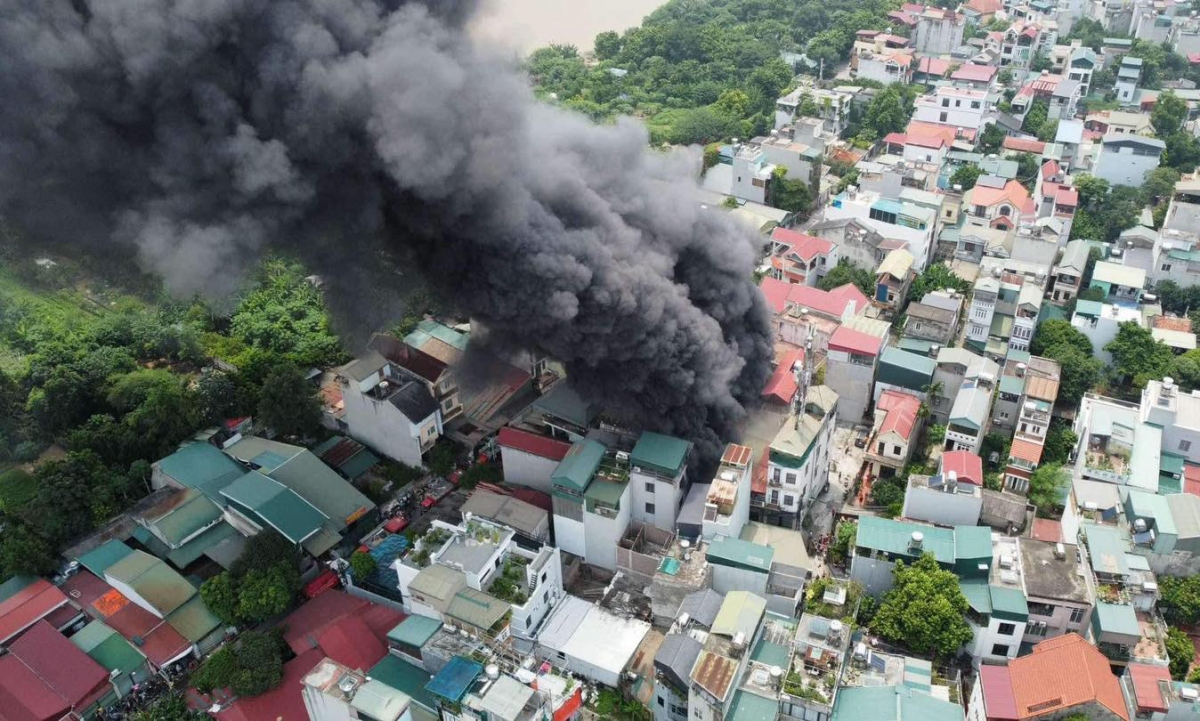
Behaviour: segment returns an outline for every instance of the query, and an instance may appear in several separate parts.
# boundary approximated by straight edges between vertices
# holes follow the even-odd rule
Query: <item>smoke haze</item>
[[[379,287],[401,290],[419,274],[501,346],[533,348],[563,361],[578,391],[651,428],[694,438],[710,454],[732,435],[765,381],[772,352],[768,312],[750,278],[758,240],[719,210],[701,210],[693,178],[695,158],[650,151],[643,128],[630,120],[603,127],[535,100],[523,75],[499,54],[474,46],[463,29],[474,7],[468,2],[391,3],[355,0],[7,0],[0,19],[0,211],[40,239],[135,250],[140,265],[161,275],[173,292],[218,297],[236,290],[244,270],[267,249],[300,256],[326,280],[340,315],[376,323],[396,308],[380,301]]]

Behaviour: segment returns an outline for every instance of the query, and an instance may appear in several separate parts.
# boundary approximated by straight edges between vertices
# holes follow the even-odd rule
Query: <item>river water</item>
[[[640,24],[643,18],[661,4],[664,0],[485,0],[472,28],[474,36],[482,40],[500,43],[524,55],[537,48],[553,43],[576,45],[582,53],[590,50],[596,34],[608,30],[622,31]]]

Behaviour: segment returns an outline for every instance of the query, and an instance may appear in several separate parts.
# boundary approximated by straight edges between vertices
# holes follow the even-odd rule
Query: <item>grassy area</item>
[[[18,467],[13,467],[0,472],[0,509],[7,511],[12,511],[29,502],[36,493],[37,487],[35,478],[29,473]]]

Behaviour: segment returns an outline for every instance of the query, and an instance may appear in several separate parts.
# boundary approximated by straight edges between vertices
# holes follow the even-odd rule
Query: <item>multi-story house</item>
[[[1094,267],[1089,288],[1098,288],[1104,292],[1104,299],[1108,302],[1120,304],[1135,304],[1140,302],[1146,279],[1146,273],[1142,269],[1107,261],[1098,261]]]
[[[686,471],[693,444],[682,439],[651,432],[643,432],[630,453],[631,516],[633,520],[665,530],[671,531],[675,529],[679,511],[687,490]]]
[[[1134,135],[1106,136],[1099,144],[1096,158],[1093,164],[1092,174],[1114,186],[1121,185],[1140,187],[1151,172],[1159,166],[1161,156],[1166,147],[1164,141],[1154,138]]]
[[[1153,135],[1154,131],[1148,114],[1144,113],[1112,110],[1089,112],[1085,119],[1085,129],[1101,133],[1106,136],[1111,135]]]
[[[1117,100],[1124,106],[1131,106],[1135,104],[1135,98],[1141,79],[1143,64],[1143,59],[1130,56],[1123,56],[1116,70],[1116,78],[1115,91],[1117,95]]]
[[[802,85],[792,92],[776,101],[775,128],[780,129],[792,124],[799,116],[799,110],[803,100],[807,98],[811,99],[816,110],[816,116],[823,122],[823,130],[836,137],[848,126],[851,105],[855,98],[855,93],[836,88],[829,90],[815,87],[811,85]]]
[[[966,346],[980,351],[984,349],[987,343],[996,309],[996,305],[1000,294],[1000,279],[989,276],[981,276],[974,283],[970,307],[967,318],[968,327],[966,337]]]
[[[1061,258],[1054,268],[1052,282],[1052,300],[1056,303],[1065,303],[1079,296],[1082,279],[1085,274],[1091,247],[1087,240],[1077,239],[1067,243]]]
[[[431,449],[443,431],[441,409],[424,381],[409,374],[406,370],[384,358],[380,353],[374,351],[338,369],[345,411],[343,419],[349,434],[384,455],[411,466],[421,466],[423,455]]]
[[[967,646],[967,650],[976,669],[983,663],[1005,663],[1016,658],[1027,628],[1029,614],[1024,588],[1018,538],[996,534],[991,537],[989,567],[987,574],[977,573],[964,577],[960,574],[960,587],[970,604],[965,618],[974,636]]]
[[[1003,229],[1015,228],[1022,219],[1028,218],[1032,222],[1035,209],[1031,206],[1029,192],[1016,180],[1005,181],[993,176],[980,177],[974,187],[964,192],[963,203],[967,223]]]
[[[915,18],[916,23],[911,32],[913,51],[925,56],[947,55],[962,45],[966,17],[947,8],[925,7]]]
[[[818,280],[837,264],[839,258],[838,249],[831,241],[784,228],[775,228],[770,235],[772,245],[770,259],[772,275],[777,279],[816,287]]]
[[[965,129],[978,132],[982,130],[994,112],[994,102],[986,90],[945,85],[937,87],[932,95],[919,97],[915,102],[913,117],[915,121]]]
[[[1000,65],[1028,68],[1032,59],[1040,53],[1046,52],[1055,42],[1057,33],[1043,28],[1040,24],[1032,22],[1016,21],[1004,32],[1000,50]]]
[[[1200,245],[1194,233],[1186,234],[1176,230],[1163,230],[1152,250],[1151,275],[1156,283],[1165,280],[1170,280],[1185,288],[1200,285]],[[1130,254],[1127,249],[1125,263],[1130,264]]]
[[[965,381],[961,386],[949,413],[944,442],[946,450],[977,453],[989,429],[989,423],[992,395],[995,385],[995,381],[985,375]]]
[[[872,477],[891,477],[900,472],[911,457],[920,428],[920,399],[913,395],[895,390],[885,390],[875,404],[874,421],[867,445],[866,461]]]
[[[850,579],[861,585],[865,593],[878,599],[893,587],[895,564],[898,560],[910,564],[927,553],[932,554],[942,567],[955,572],[961,579],[974,578],[987,578],[992,562],[991,529],[981,526],[957,526],[953,528],[944,528],[871,516],[862,516],[859,521],[850,567]]]
[[[727,594],[704,640],[703,645],[689,674],[689,685],[687,697],[688,717],[694,721],[720,721],[731,716],[733,706],[743,692],[738,688],[739,682],[752,659],[751,649],[756,647],[766,611],[766,599],[746,591],[735,591]]]
[[[1030,538],[1020,538],[1021,560],[1029,614],[1024,642],[1033,643],[1071,633],[1085,633],[1089,625],[1095,599],[1095,587],[1091,574],[1077,571],[1082,558],[1079,548],[1073,543],[1040,541]]]
[[[875,193],[865,193],[850,185],[845,192],[834,198],[831,205],[825,209],[825,221],[812,226],[809,230],[812,234],[838,242],[840,256],[863,268],[874,269],[889,251],[901,246],[913,255],[915,270],[923,271],[932,255],[933,241],[939,224],[936,212],[926,207],[894,199],[884,198]],[[822,231],[830,224],[845,219],[857,220],[863,228],[881,236],[880,244],[869,248],[846,237],[847,231],[843,231],[842,238],[831,237]],[[868,261],[866,255],[869,251],[872,260]]]
[[[775,313],[774,325],[778,339],[796,346],[810,348],[818,356],[824,355],[831,335],[840,327],[847,325],[873,333],[877,324],[887,322],[863,316],[870,306],[869,300],[854,284],[848,284],[826,291],[805,285],[789,283],[766,276],[760,283],[760,288],[767,300],[769,306]]]
[[[1025,493],[1028,489],[1028,480],[1040,462],[1054,405],[1057,399],[1061,374],[1061,368],[1057,362],[1043,358],[1030,356],[1027,361],[1013,363],[1014,357],[1006,364],[1000,386],[1000,398],[997,404],[997,416],[1005,428],[1011,423],[1015,429],[1008,464],[1005,470],[1005,486],[1012,490]],[[1010,397],[1017,395],[1016,408],[1012,407]]]
[[[750,144],[743,144],[736,150],[732,164],[732,185],[729,194],[744,200],[759,203],[766,203],[768,188],[775,166],[768,161],[762,147]]]
[[[958,326],[958,317],[962,302],[960,297],[956,307],[943,307],[923,302],[910,303],[905,309],[905,320],[903,335],[905,339],[924,340],[939,346],[951,345],[957,334]]]
[[[1194,390],[1190,393],[1184,393],[1171,378],[1165,378],[1161,381],[1149,381],[1143,392],[1140,407],[1140,416],[1142,421],[1162,427],[1162,450],[1185,457],[1192,464],[1200,464],[1200,391]]]
[[[995,361],[976,354],[965,348],[947,346],[937,350],[932,386],[936,391],[929,396],[928,403],[932,417],[939,423],[947,423],[954,402],[965,382],[982,378],[994,381],[999,375],[1000,367]]]
[[[1108,304],[1095,301],[1079,300],[1070,321],[1072,326],[1086,336],[1091,343],[1093,355],[1111,365],[1111,355],[1105,348],[1116,336],[1122,323],[1132,322],[1140,326],[1145,325],[1141,310],[1135,306]]]
[[[873,49],[860,52],[852,57],[853,70],[852,75],[856,78],[876,81],[885,84],[898,83],[907,84],[911,82],[912,73],[911,68],[913,57],[909,51],[894,50],[881,52]]]
[[[906,250],[901,248],[890,251],[875,272],[875,304],[889,310],[896,311],[905,303],[910,285],[915,276],[913,269],[914,257]]]
[[[1072,49],[1067,70],[1068,79],[1076,81],[1080,84],[1081,95],[1086,97],[1090,91],[1093,74],[1099,69],[1099,63],[1095,52],[1090,48],[1079,46]]]
[[[782,132],[768,137],[755,138],[750,142],[762,150],[765,162],[773,166],[785,168],[787,179],[798,179],[808,183],[815,196],[819,194],[822,168],[823,147],[814,146],[788,137]]]
[[[828,482],[828,464],[832,447],[832,439],[838,413],[838,396],[829,386],[811,386],[796,412],[789,417],[770,444],[767,471],[767,485],[762,516],[765,521],[793,528],[802,519],[809,507]]]
[[[941,526],[974,525],[979,524],[982,508],[982,484],[960,481],[956,471],[948,471],[943,468],[934,476],[915,474],[909,476],[901,516],[906,519],[925,522]],[[981,462],[978,477],[982,477]]]
[[[876,335],[842,325],[834,331],[829,339],[825,382],[838,396],[838,412],[843,419],[855,423],[861,421],[872,400],[872,388],[875,376],[875,370],[887,339],[887,330],[883,329]]]

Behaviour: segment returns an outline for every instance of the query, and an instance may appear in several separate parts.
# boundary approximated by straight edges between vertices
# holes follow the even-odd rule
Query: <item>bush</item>
[[[351,556],[349,561],[353,576],[357,580],[364,581],[374,573],[377,568],[377,560],[367,552],[357,551]]]

